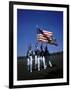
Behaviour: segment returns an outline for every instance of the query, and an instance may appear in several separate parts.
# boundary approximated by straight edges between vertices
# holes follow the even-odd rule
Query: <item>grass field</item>
[[[34,64],[33,67],[33,72],[32,73],[27,70],[27,62],[26,57],[18,57],[17,60],[18,58],[17,63],[17,80],[29,80],[42,79],[52,79],[59,78],[63,78],[63,52],[59,52],[59,53],[50,54],[49,58],[51,61],[53,65],[53,67],[52,68],[48,66],[45,71],[43,68],[39,71],[38,71],[34,69]],[[46,62],[47,64],[47,61]]]

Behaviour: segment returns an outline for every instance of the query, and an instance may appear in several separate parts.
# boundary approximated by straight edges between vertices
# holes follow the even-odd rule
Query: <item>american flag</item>
[[[53,44],[58,45],[54,42],[56,41],[53,37],[53,32],[48,31],[40,29],[38,29],[37,34],[37,39],[39,42],[43,42],[51,44]]]

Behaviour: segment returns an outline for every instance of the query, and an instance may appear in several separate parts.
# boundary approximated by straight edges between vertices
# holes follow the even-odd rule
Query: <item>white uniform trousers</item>
[[[52,64],[50,60],[49,61],[49,66],[52,67]]]
[[[43,65],[44,69],[46,69],[47,65],[46,67],[45,58],[43,55],[41,58],[41,61]]]
[[[41,58],[38,56],[37,60],[38,64],[38,71],[40,71],[40,64]]]
[[[38,60],[38,56],[36,54],[35,56],[35,70],[37,68]]]
[[[28,56],[30,57],[27,59],[28,71],[29,69],[31,73],[32,71],[32,60],[33,62],[32,56]]]
[[[46,67],[45,58],[44,56],[42,57],[44,69],[46,69],[47,65]]]

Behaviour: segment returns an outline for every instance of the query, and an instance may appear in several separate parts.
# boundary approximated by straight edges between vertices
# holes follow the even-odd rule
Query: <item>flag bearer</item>
[[[32,48],[31,45],[28,49],[27,54],[27,63],[28,69],[31,73],[32,72],[32,68],[33,56],[32,58],[33,54]]]
[[[45,60],[44,53],[42,45],[41,44],[41,48],[40,55],[41,61],[44,68],[45,70],[47,66],[46,65]]]
[[[50,55],[47,47],[46,45],[44,54],[47,65],[48,68],[48,66],[52,67],[52,64],[49,57],[50,57]]]
[[[37,48],[37,49],[35,53],[36,54],[35,61],[35,65],[37,62],[37,67],[39,72],[40,70],[40,51],[38,47]]]
[[[35,46],[35,69],[37,69],[38,61],[38,46]]]

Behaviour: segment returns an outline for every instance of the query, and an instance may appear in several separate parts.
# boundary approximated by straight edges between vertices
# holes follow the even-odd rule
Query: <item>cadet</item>
[[[32,58],[33,54],[32,48],[31,45],[28,49],[27,54],[27,63],[28,69],[31,73],[32,72],[32,68],[33,56]]]
[[[47,65],[48,68],[48,64],[51,68],[52,66],[52,64],[49,57],[50,57],[50,55],[47,47],[46,45],[44,54]]]
[[[37,69],[38,61],[38,48],[39,47],[35,46],[35,69]]]
[[[44,52],[41,44],[41,49],[40,54],[41,62],[44,68],[45,70],[47,66],[46,67],[45,61]]]
[[[40,71],[40,51],[38,47],[37,48],[37,49],[35,53],[36,53],[35,62],[37,63],[38,67],[38,71]],[[37,58],[36,59],[36,57],[37,57]]]

